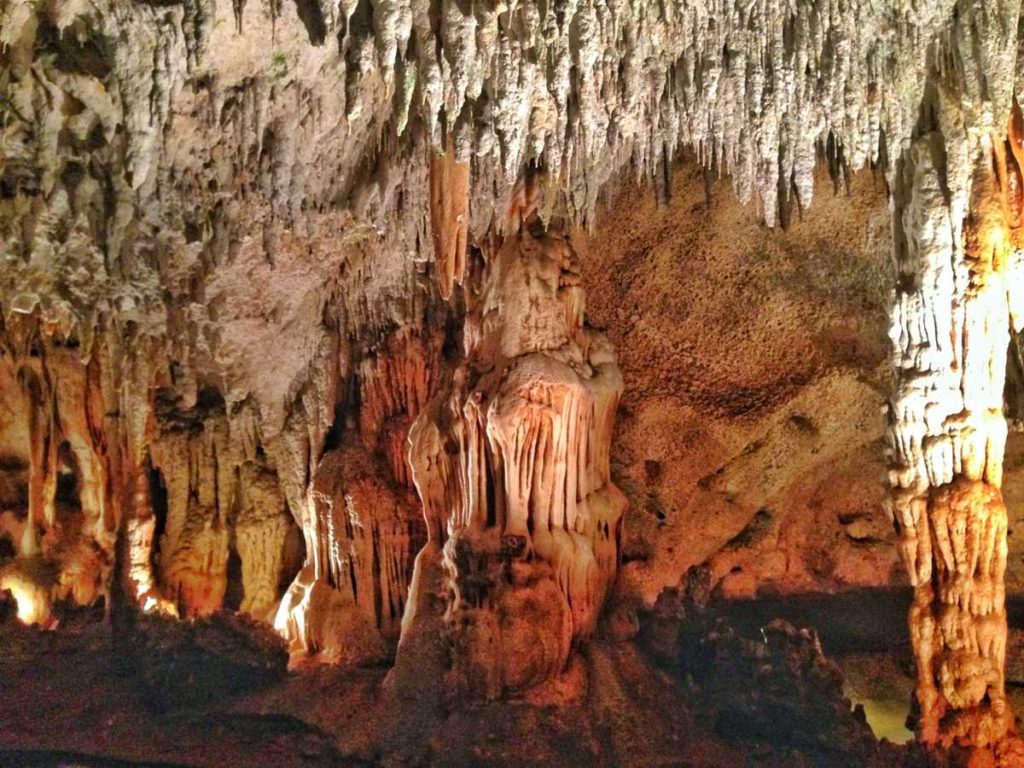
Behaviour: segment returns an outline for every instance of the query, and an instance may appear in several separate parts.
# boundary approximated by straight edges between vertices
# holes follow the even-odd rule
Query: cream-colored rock
[[[1010,317],[1007,268],[1021,231],[1009,224],[997,177],[999,135],[983,132],[964,141],[959,107],[939,100],[946,134],[928,133],[915,142],[901,162],[896,224],[899,280],[892,317],[893,364],[897,381],[889,415],[889,437],[892,450],[892,514],[915,595],[910,614],[911,637],[918,668],[917,696],[921,711],[920,736],[926,743],[946,747],[956,744],[1001,753],[1004,744],[1016,744],[1014,717],[1005,698],[1004,671],[1007,628],[1004,579],[1007,556],[1007,514],[1000,490],[1007,427],[1002,411]],[[1010,190],[1018,208],[1020,189]]]

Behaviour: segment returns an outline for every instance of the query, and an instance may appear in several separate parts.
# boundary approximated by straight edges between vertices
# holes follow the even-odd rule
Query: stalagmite
[[[410,463],[423,504],[430,540],[417,565],[423,571],[442,568],[448,597],[446,619],[452,642],[453,685],[474,697],[489,698],[530,688],[564,670],[572,645],[590,636],[617,568],[624,499],[610,479],[609,447],[622,382],[608,340],[584,325],[584,297],[571,245],[560,235],[542,229],[536,210],[537,186],[528,181],[514,199],[504,238],[489,244],[467,290],[464,361],[456,368],[451,383],[418,418],[410,434]],[[415,580],[429,583],[438,577],[422,572]],[[426,556],[443,546],[442,560]],[[409,604],[419,603],[415,589]]]

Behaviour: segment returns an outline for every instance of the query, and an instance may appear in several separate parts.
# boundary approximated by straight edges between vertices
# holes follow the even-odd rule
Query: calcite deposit
[[[700,572],[710,595],[729,598],[893,585],[907,577],[914,592],[909,625],[917,668],[918,736],[932,753],[961,749],[1008,764],[1022,753],[1004,682],[1011,516],[1000,492],[1008,419],[1020,421],[1024,308],[1024,56],[1020,0],[677,0],[272,2],[0,0],[0,589],[23,623],[54,629],[101,605],[115,631],[152,612],[155,627],[236,611],[273,627],[288,645],[292,666],[395,664],[379,701],[416,701],[427,714],[471,700],[577,701],[602,662],[587,649],[635,634],[637,607]],[[892,532],[884,530],[880,468],[888,463]],[[891,381],[884,375],[880,312],[889,312]],[[723,209],[720,178],[746,207]],[[893,573],[897,550],[909,575]],[[839,195],[822,202],[822,181]]]
[[[422,538],[422,521],[412,488],[407,442],[410,423],[425,407],[436,385],[440,348],[439,339],[421,330],[403,328],[391,335],[383,346],[362,363],[357,374],[360,400],[360,423],[349,425],[353,433],[350,444],[327,449],[315,470],[302,519],[308,556],[281,603],[274,624],[292,642],[294,649],[326,659],[363,660],[388,657],[389,644],[397,640],[409,588],[414,547]]]
[[[462,330],[465,360],[452,373],[450,386],[424,410],[410,431],[410,461],[426,518],[429,538],[419,568],[443,568],[448,597],[445,617],[453,636],[455,673],[459,684],[488,699],[509,691],[522,691],[564,670],[572,645],[591,635],[618,566],[624,498],[610,479],[610,444],[622,380],[607,339],[584,326],[585,299],[571,244],[541,224],[536,209],[538,185],[530,178],[515,196],[502,236],[487,243],[467,285],[465,324]],[[423,573],[419,580],[435,581]]]
[[[902,553],[916,590],[909,625],[918,665],[922,739],[948,744],[958,740],[996,748],[1015,727],[1005,696],[1003,671],[1007,629],[1004,581],[1007,556],[1007,515],[1000,491],[1007,427],[1002,408],[1011,319],[1017,327],[1018,264],[1021,235],[1020,137],[1015,127],[1020,113],[1015,109],[1007,134],[983,132],[973,141],[963,136],[967,149],[949,149],[936,131],[922,136],[909,149],[896,190],[902,203],[896,229],[906,234],[897,249],[900,279],[892,325],[897,389],[890,414],[890,436],[894,450],[893,511]],[[955,135],[969,126],[956,122],[945,129]]]

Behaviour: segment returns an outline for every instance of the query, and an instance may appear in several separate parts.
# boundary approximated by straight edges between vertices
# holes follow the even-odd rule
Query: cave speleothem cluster
[[[724,764],[715,749],[779,708],[792,751],[770,764],[917,764],[1024,765],[1024,749],[1007,692],[1009,513],[1001,489],[1024,310],[1024,19],[1020,0],[431,0],[232,0],[0,0],[0,595],[19,621],[59,637],[83,610],[146,658],[163,633],[208,652],[245,629],[216,629],[217,616],[242,613],[285,640],[296,676],[330,668],[386,669],[376,694],[388,714],[353,751],[373,761],[444,763],[444,733],[473,731],[465,706],[525,707],[498,740],[529,752],[531,712],[578,718],[572,762],[615,765]],[[862,721],[833,745],[792,732],[803,708],[845,718],[841,690],[813,635],[772,623],[751,644],[720,627],[699,637],[688,630],[714,597],[890,586],[910,581],[909,640],[916,671],[913,748],[864,747]],[[756,244],[742,261],[769,267],[738,300],[715,273],[716,253],[672,251],[676,227],[630,229],[643,187],[669,207],[688,169],[696,169],[709,199],[723,176],[771,244],[791,232],[813,249],[784,263]],[[888,267],[861,274],[834,227],[813,219],[826,169],[842,195],[867,174],[890,234],[878,240],[858,229],[856,247]],[[625,738],[631,711],[644,712],[659,732],[690,728],[651,696],[673,678],[669,701],[707,694],[745,702],[715,704],[715,737],[682,744],[673,759]],[[747,387],[711,371],[763,362],[704,340],[755,325],[808,366]],[[874,311],[863,282],[887,295],[891,376],[847,401],[836,400],[885,368],[866,331],[832,316]],[[883,504],[861,459],[887,461],[893,540],[871,527]],[[855,400],[885,414],[847,427],[870,435],[854,447],[838,429]],[[781,316],[832,323],[808,340],[773,324]],[[670,356],[671,380],[633,364],[652,348]],[[750,658],[750,674],[710,678],[706,665]],[[690,338],[659,345],[687,316],[707,318]],[[603,330],[587,324],[589,286],[600,289]],[[18,746],[17,732],[0,704],[0,747]],[[698,203],[686,215],[695,233],[716,225]],[[617,249],[610,274],[597,257],[601,236]],[[656,660],[627,686],[623,670],[640,668],[638,646]],[[462,762],[505,765],[480,747]],[[903,557],[905,575],[883,569],[889,550]],[[659,419],[683,396],[688,417]],[[631,285],[669,284],[657,300]]]

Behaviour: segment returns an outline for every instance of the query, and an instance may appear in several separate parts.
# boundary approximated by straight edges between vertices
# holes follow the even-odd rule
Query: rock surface
[[[891,259],[883,180],[868,173],[852,175],[849,190],[819,193],[813,206],[785,229],[764,230],[754,212],[739,205],[723,181],[707,189],[699,166],[677,168],[671,201],[659,207],[653,192],[622,191],[592,235],[580,231],[574,236],[592,323],[604,329],[617,349],[625,385],[612,451],[613,475],[631,503],[623,530],[624,578],[651,603],[665,586],[674,586],[691,565],[708,564],[716,594],[736,598],[888,585],[903,580],[885,503],[882,411],[889,381],[887,327]],[[831,185],[822,169],[818,187]]]

